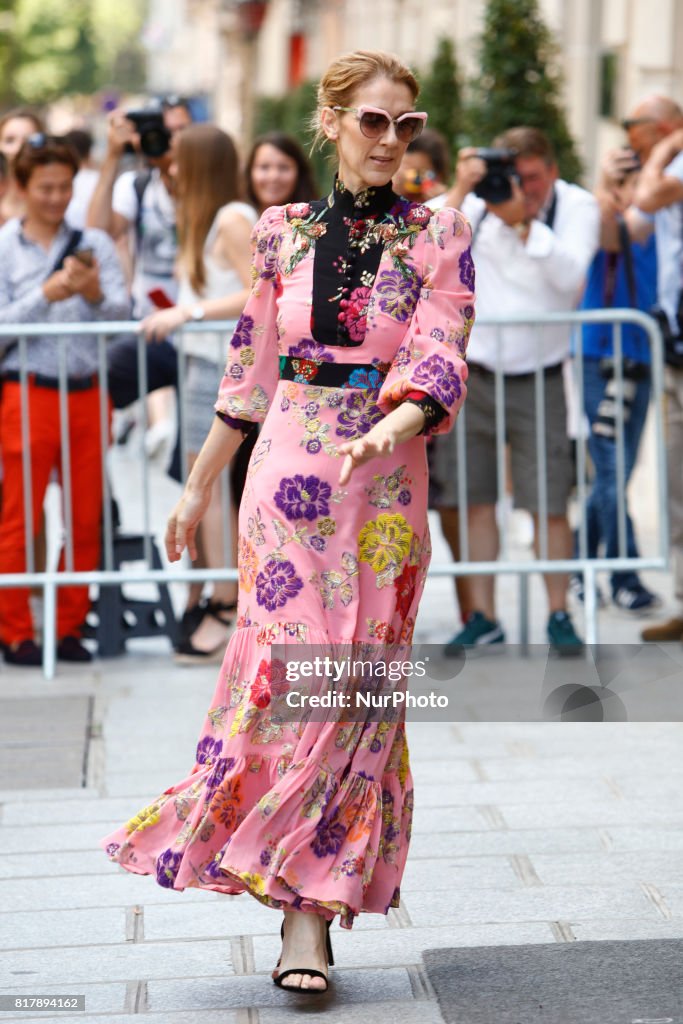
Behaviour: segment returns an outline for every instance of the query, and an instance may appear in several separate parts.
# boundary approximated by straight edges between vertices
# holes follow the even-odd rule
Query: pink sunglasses
[[[332,107],[334,111],[351,112],[356,113],[361,133],[369,139],[376,139],[381,137],[393,123],[398,140],[402,142],[411,142],[421,134],[428,117],[427,112],[407,112],[394,119],[383,109],[365,105],[355,108],[338,106]]]

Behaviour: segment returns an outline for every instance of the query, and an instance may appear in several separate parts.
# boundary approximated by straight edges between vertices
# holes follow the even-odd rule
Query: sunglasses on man
[[[378,139],[387,132],[392,123],[394,126],[397,138],[402,142],[411,142],[421,134],[428,117],[428,113],[409,111],[393,119],[386,110],[366,105],[362,105],[356,108],[337,106],[331,108],[336,111],[355,113],[362,134],[368,139]]]

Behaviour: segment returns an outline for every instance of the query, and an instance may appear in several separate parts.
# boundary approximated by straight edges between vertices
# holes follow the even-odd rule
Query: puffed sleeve
[[[273,207],[266,210],[254,228],[251,237],[253,251],[252,272],[252,290],[230,341],[228,358],[215,406],[216,413],[228,424],[244,431],[247,423],[263,422],[274,396],[279,376],[277,318],[277,298],[280,281],[278,271],[278,258],[284,222],[284,207]]]
[[[466,396],[467,367],[464,358],[471,328],[474,321],[474,267],[470,250],[471,230],[461,213],[451,208],[444,208],[433,215],[425,232],[421,291],[408,331],[396,354],[379,394],[379,406],[386,415],[404,400],[414,400],[416,392],[422,392],[433,413],[435,403],[444,414],[427,417],[426,433],[446,433],[453,425],[456,415]]]

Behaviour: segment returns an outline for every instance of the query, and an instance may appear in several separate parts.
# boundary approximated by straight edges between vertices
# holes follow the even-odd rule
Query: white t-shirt
[[[462,211],[472,225],[474,236],[472,251],[476,275],[476,305],[478,318],[566,311],[575,309],[580,298],[588,269],[599,244],[600,216],[598,204],[592,195],[580,187],[558,180],[555,184],[555,211],[552,229],[539,220],[533,220],[526,245],[515,231],[490,211],[484,218],[485,202],[471,193],[463,202]],[[493,371],[498,364],[505,374],[532,373],[540,362],[545,367],[562,363],[570,355],[570,328],[562,325],[536,328],[524,325],[496,328],[475,322],[468,348],[468,360]],[[500,333],[500,353],[496,342]]]
[[[135,236],[138,202],[135,189],[135,180],[140,171],[125,171],[117,180],[114,187],[112,205],[115,212],[126,218],[131,225],[130,238],[135,258],[132,290],[135,317],[143,317],[156,308],[148,298],[148,291],[161,287],[172,301],[176,301],[177,289],[174,273],[177,250],[176,218],[174,201],[165,187],[158,168],[154,168],[142,197],[141,224],[139,245]]]
[[[64,217],[72,227],[82,230],[86,227],[86,219],[91,200],[99,178],[99,172],[93,168],[83,167],[76,175],[73,182],[73,195]]]
[[[674,203],[656,211],[654,215],[658,273],[658,302],[668,315],[673,332],[678,332],[676,317],[680,294],[683,287],[683,203]],[[664,171],[664,175],[683,181],[683,153],[679,153]]]

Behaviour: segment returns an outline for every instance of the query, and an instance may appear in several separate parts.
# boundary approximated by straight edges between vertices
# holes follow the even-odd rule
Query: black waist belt
[[[536,377],[536,371],[529,371],[531,372],[517,374],[511,373],[504,373],[503,376],[509,380],[530,380]],[[479,373],[491,376],[495,376],[495,372],[479,364],[469,362],[468,365],[469,372]],[[545,377],[558,375],[562,373],[562,362],[548,367],[543,367],[543,373]]]
[[[65,377],[64,384],[67,392],[77,392],[89,390],[99,385],[97,373],[84,377]],[[55,390],[60,390],[60,379],[29,371],[26,375],[27,381],[35,386]],[[0,378],[12,382],[21,382],[20,371],[8,370],[0,372]]]
[[[388,370],[387,364],[345,364],[319,361],[289,356],[279,356],[279,373],[280,379],[290,380],[298,383],[311,384],[324,387],[345,387],[365,389],[380,389]]]

